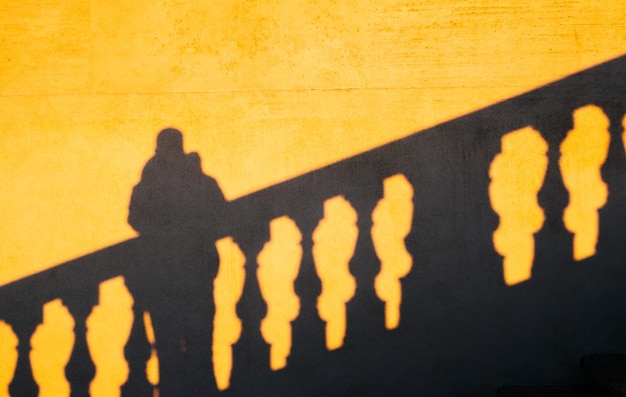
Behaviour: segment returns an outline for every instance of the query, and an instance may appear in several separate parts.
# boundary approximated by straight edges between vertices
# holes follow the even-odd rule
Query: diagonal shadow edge
[[[138,285],[155,277],[179,277],[179,287],[195,275],[179,275],[175,269],[160,269],[158,265],[176,261],[175,255],[167,249],[173,241],[191,240],[200,236],[213,241],[232,234],[247,254],[246,274],[254,275],[256,254],[268,239],[267,223],[284,214],[294,219],[304,234],[303,248],[310,250],[310,234],[323,216],[323,201],[339,194],[349,200],[358,212],[361,235],[366,235],[372,221],[367,218],[382,195],[382,180],[397,173],[404,173],[415,188],[413,229],[406,242],[417,266],[403,282],[403,320],[399,330],[385,333],[381,321],[381,307],[370,286],[380,266],[367,236],[362,238],[350,266],[360,288],[348,311],[348,345],[332,355],[334,364],[327,363],[328,353],[319,350],[321,320],[311,318],[320,288],[310,255],[304,258],[296,287],[305,315],[294,322],[294,351],[287,370],[277,374],[277,385],[266,385],[266,390],[305,390],[311,396],[332,386],[338,395],[352,394],[356,390],[393,391],[399,395],[420,392],[445,395],[461,388],[477,395],[496,386],[493,382],[573,381],[576,371],[567,361],[591,349],[626,349],[618,335],[626,330],[626,314],[611,301],[626,297],[618,288],[625,271],[618,265],[626,259],[614,242],[616,236],[624,236],[624,196],[613,192],[623,192],[624,150],[618,151],[620,129],[614,125],[623,118],[626,101],[626,55],[534,90],[230,202],[230,208],[212,225],[195,224],[168,228],[97,251],[0,288],[0,317],[12,324],[28,323],[26,329],[40,322],[42,303],[58,298],[85,311],[97,302],[98,283],[121,274]],[[602,215],[604,221],[599,246],[609,247],[584,263],[574,263],[569,257],[571,237],[558,222],[568,197],[556,173],[549,174],[539,200],[547,213],[546,227],[537,236],[536,278],[510,289],[503,286],[499,257],[493,250],[491,235],[498,222],[487,197],[489,163],[500,149],[500,139],[506,133],[529,125],[538,129],[550,144],[549,160],[553,171],[558,159],[558,145],[571,122],[572,110],[595,103],[611,113],[613,139],[611,157],[602,174],[612,175],[610,201]],[[258,287],[248,281],[238,311],[249,321],[242,338],[258,338],[258,323],[266,311],[259,300]],[[262,372],[233,387],[232,393],[245,395],[245,384],[258,386]],[[534,368],[523,368],[534,353],[544,361]],[[139,300],[149,301],[160,291],[151,291],[148,284]],[[478,359],[489,340],[495,347],[486,359]],[[368,368],[357,374],[348,368],[361,360]],[[463,337],[443,324],[453,324],[471,334]],[[578,316],[585,314],[597,322],[592,325],[582,324]],[[251,368],[235,369],[233,379],[241,378]],[[516,327],[531,331],[501,337]],[[421,324],[425,320],[434,327],[426,333]],[[348,381],[330,375],[331,370],[348,377]],[[428,364],[412,359],[420,352]],[[318,386],[311,379],[328,379]],[[424,348],[431,343],[439,350]],[[535,323],[540,318],[547,326]],[[601,265],[603,272],[592,270]]]
[[[231,202],[233,207],[248,208],[259,208],[249,203],[274,195],[276,191],[287,190],[296,190],[306,183],[297,183],[302,180],[322,180],[336,169],[351,164],[362,164],[368,162],[379,161],[377,166],[381,173],[391,175],[394,171],[386,169],[380,153],[386,150],[402,154],[408,149],[401,149],[426,136],[448,130],[462,133],[466,130],[473,130],[482,121],[493,130],[509,132],[522,127],[534,125],[537,118],[533,116],[533,112],[544,113],[544,106],[547,101],[553,100],[561,102],[563,108],[577,108],[591,103],[616,101],[621,99],[621,88],[626,86],[626,56],[622,56],[569,76],[515,97],[501,101],[471,113],[423,130],[406,137],[323,167],[251,194],[236,199]],[[54,272],[59,266],[70,265],[99,252],[122,246],[127,243],[123,242],[103,248],[83,256],[57,265],[40,273]],[[17,284],[37,275],[37,274],[0,286],[0,289]],[[341,187],[334,185],[332,190],[341,195]],[[287,212],[276,209],[273,216],[279,216]],[[278,208],[277,204],[272,202],[271,207]],[[507,113],[507,118],[500,117]]]

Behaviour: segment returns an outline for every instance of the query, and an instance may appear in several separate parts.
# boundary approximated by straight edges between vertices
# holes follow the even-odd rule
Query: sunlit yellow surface
[[[10,397],[8,388],[11,381],[17,365],[18,354],[17,353],[18,340],[11,326],[0,320],[0,357],[3,357],[0,361],[0,397]]]
[[[332,350],[342,347],[346,331],[346,303],[354,296],[356,289],[356,280],[349,272],[349,263],[355,252],[359,231],[356,224],[358,216],[351,204],[342,196],[338,196],[324,201],[324,217],[319,223],[312,235],[314,243],[312,250],[316,270],[322,284],[322,292],[318,298],[317,307],[320,316],[326,323],[326,348]]]
[[[220,259],[220,263],[218,273],[214,283],[215,312],[212,344],[214,373],[217,385],[220,390],[227,389],[230,385],[230,378],[233,360],[232,345],[238,341],[242,330],[242,324],[237,315],[236,306],[242,295],[245,281],[245,256],[231,236],[219,240],[215,243]]]
[[[102,282],[99,287],[99,304],[93,309],[86,322],[87,326],[87,341],[92,359],[96,368],[96,374],[90,385],[90,397],[115,397],[121,395],[120,387],[128,380],[129,368],[124,355],[124,348],[130,336],[134,317],[132,308],[134,301],[125,284],[122,276]]]
[[[0,263],[0,285],[135,235],[125,222],[131,187],[137,182],[143,165],[152,154],[155,134],[163,127],[174,125],[186,133],[188,151],[200,151],[205,170],[217,177],[229,200],[438,123],[626,53],[626,9],[620,1],[518,0],[435,1],[399,0],[378,1],[276,0],[209,2],[198,0],[185,1],[23,0],[0,3],[0,198]]]
[[[575,260],[581,260],[595,255],[599,231],[599,218],[598,209],[605,205],[608,195],[608,188],[601,175],[601,168],[607,158],[611,136],[608,131],[609,119],[599,107],[592,105],[577,109],[573,113],[574,126],[560,146],[561,155],[559,162],[564,184],[569,192],[569,203],[564,211],[563,218],[566,228],[573,233],[573,256]]]
[[[292,336],[291,322],[297,318],[300,308],[300,301],[294,290],[294,282],[298,274],[302,257],[301,234],[295,222],[286,216],[270,221],[270,241],[266,243],[257,258],[258,265],[257,276],[261,293],[267,305],[267,313],[261,324],[261,332],[265,340],[270,346],[270,366],[273,371],[283,368],[287,365],[287,358],[291,352]]]
[[[387,330],[397,328],[400,321],[400,307],[402,300],[402,287],[400,279],[406,276],[412,268],[413,258],[407,250],[404,239],[410,234],[413,221],[413,187],[403,174],[398,174],[383,180],[384,196],[377,205],[372,215],[373,225],[371,231],[374,248],[381,262],[381,270],[375,279],[375,288],[378,297],[385,302],[385,322]]]
[[[499,224],[493,235],[493,241],[496,251],[503,256],[503,267],[504,281],[508,286],[530,279],[535,251],[534,233],[540,230],[545,218],[543,210],[538,204],[537,195],[542,186],[548,165],[547,144],[538,131],[528,127],[508,133],[502,137],[502,149],[492,162],[489,173],[491,180],[489,187],[489,195],[493,209],[499,216]]]
[[[65,368],[70,359],[75,339],[74,332],[75,320],[59,298],[43,305],[43,323],[38,326],[31,339],[31,348],[30,357],[33,377],[39,387],[39,397],[70,397],[70,385],[65,376]]]

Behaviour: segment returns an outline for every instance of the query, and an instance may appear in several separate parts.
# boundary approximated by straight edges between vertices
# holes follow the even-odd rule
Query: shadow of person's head
[[[183,143],[183,138],[182,134],[178,129],[172,128],[167,128],[160,131],[157,137],[156,155],[162,158],[172,158],[184,156]]]

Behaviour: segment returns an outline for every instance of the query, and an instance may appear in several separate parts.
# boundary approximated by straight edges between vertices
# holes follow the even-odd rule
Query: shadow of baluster
[[[318,315],[317,302],[322,290],[321,280],[317,274],[312,252],[313,244],[313,233],[323,215],[323,204],[320,200],[318,205],[314,208],[298,211],[295,221],[302,235],[302,243],[303,254],[298,275],[294,283],[294,289],[300,300],[300,313],[292,325],[292,345],[291,354],[288,361],[288,365],[295,365],[301,370],[313,369],[320,365],[326,350],[325,343],[325,323]]]
[[[621,102],[612,102],[599,104],[610,121],[609,131],[611,135],[611,139],[607,158],[601,170],[602,177],[608,187],[609,193],[607,203],[599,210],[600,218],[600,233],[597,253],[604,259],[616,264],[623,253],[623,245],[626,222],[626,155],[622,135],[624,131],[623,122],[626,112],[626,99]]]
[[[121,394],[125,397],[153,396],[153,388],[147,379],[146,364],[151,354],[151,347],[147,338],[143,315],[144,310],[151,310],[155,295],[154,291],[159,283],[159,275],[163,270],[154,267],[154,263],[160,263],[159,257],[164,255],[163,251],[168,249],[169,245],[163,240],[157,236],[143,236],[137,241],[138,245],[137,251],[129,252],[127,257],[129,265],[124,274],[125,283],[133,299],[133,311],[134,319],[129,339],[124,349],[124,353],[129,369],[129,375],[127,381],[121,388]]]
[[[375,277],[379,274],[381,267],[372,241],[371,230],[373,224],[372,213],[378,202],[383,196],[383,188],[382,179],[371,179],[360,182],[361,190],[345,196],[356,211],[358,215],[357,225],[359,230],[359,234],[355,252],[349,266],[351,274],[355,277],[357,285],[355,295],[347,304],[347,325],[345,343],[346,349],[365,349],[369,346],[376,346],[381,335],[385,333],[385,315],[384,302],[378,298],[374,285]]]
[[[624,280],[626,279],[626,268],[624,264],[624,242],[626,234],[626,154],[623,140],[624,124],[624,119],[626,115],[626,98],[618,98],[613,101],[598,103],[610,121],[609,130],[611,139],[607,158],[601,170],[602,177],[607,185],[609,193],[605,206],[599,209],[599,237],[597,247],[597,258],[594,264],[597,268],[598,281],[592,281],[600,291],[594,297],[594,301],[603,310],[597,310],[596,318],[591,319],[596,326],[595,334],[589,333],[594,341],[603,340],[608,346],[623,346],[624,342],[623,336],[626,331],[626,310],[621,303],[625,298]],[[618,90],[618,96],[624,92],[623,88]],[[612,330],[610,334],[606,335],[608,329]]]
[[[31,347],[30,340],[37,327],[43,320],[43,316],[42,307],[29,313],[22,313],[22,316],[15,316],[15,318],[7,318],[13,329],[19,340],[18,349],[18,361],[13,380],[9,386],[9,391],[11,396],[28,397],[33,397],[38,396],[39,388],[34,379],[30,359],[30,355]]]
[[[76,295],[70,298],[64,297],[62,302],[69,310],[75,321],[75,342],[71,358],[65,369],[66,377],[71,386],[71,397],[86,397],[90,395],[89,388],[91,382],[95,376],[96,369],[91,357],[88,346],[86,336],[87,331],[86,320],[93,308],[98,302],[98,289],[95,285],[91,288],[88,285],[79,291],[76,291]]]
[[[239,233],[235,233],[235,240],[246,257],[245,271],[246,271],[244,287],[242,296],[237,305],[237,314],[242,323],[242,329],[241,336],[237,343],[232,346],[233,356],[233,364],[230,388],[221,393],[225,395],[233,394],[238,395],[272,395],[269,391],[264,389],[269,385],[270,369],[270,347],[263,338],[260,329],[260,325],[267,312],[267,306],[262,297],[256,275],[258,266],[257,257],[264,245],[269,239],[269,225],[258,221],[253,228],[245,225],[239,229]]]
[[[129,368],[129,374],[127,382],[121,388],[121,394],[125,397],[130,397],[151,396],[153,391],[153,387],[148,381],[146,373],[146,364],[151,354],[151,347],[147,339],[143,316],[142,306],[137,301],[136,297],[133,307],[134,320],[130,336],[124,351]],[[136,296],[133,292],[131,289],[131,295]]]
[[[563,214],[569,200],[569,194],[563,182],[559,166],[560,152],[560,147],[567,134],[573,127],[572,109],[566,108],[556,108],[533,124],[533,128],[539,131],[548,144],[548,167],[543,186],[538,194],[538,203],[544,209],[545,219],[542,229],[535,236],[535,256],[532,272],[532,282],[547,283],[557,281],[560,276],[567,272],[568,266],[572,263],[573,241],[573,234],[566,229],[563,220]]]

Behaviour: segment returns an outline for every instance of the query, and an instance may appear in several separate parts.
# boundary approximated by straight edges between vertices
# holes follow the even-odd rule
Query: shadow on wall
[[[181,132],[166,128],[157,138],[157,153],[146,165],[131,200],[129,222],[142,236],[1,288],[0,318],[6,320],[0,349],[8,351],[0,366],[0,393],[23,396],[68,394],[91,395],[207,395],[455,395],[487,396],[503,383],[574,383],[583,353],[626,350],[626,312],[619,303],[626,299],[626,256],[620,243],[626,233],[626,168],[623,125],[626,108],[626,58],[621,58],[524,95],[228,203],[214,180],[202,173],[197,154],[184,154]]]
[[[217,216],[223,212],[226,201],[220,188],[215,180],[209,176],[203,174],[200,157],[196,152],[186,154],[183,149],[183,136],[179,130],[172,128],[167,128],[158,133],[155,155],[146,164],[141,175],[141,181],[133,189],[129,211],[128,222],[135,230],[141,234],[165,227],[169,227],[195,221],[201,221],[207,224],[212,224]]]

